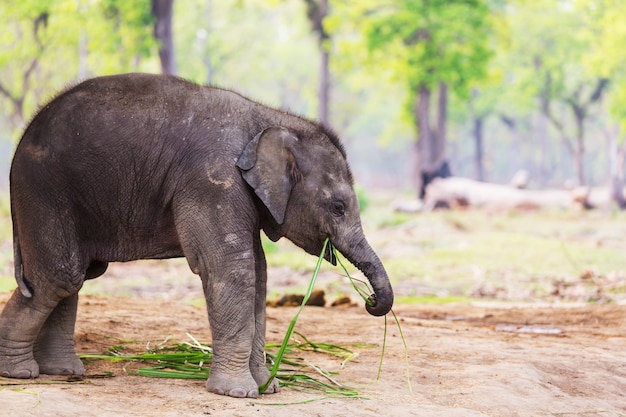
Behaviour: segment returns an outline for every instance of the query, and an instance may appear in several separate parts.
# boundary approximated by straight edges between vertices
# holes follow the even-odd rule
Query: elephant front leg
[[[16,289],[0,314],[0,376],[16,378],[36,378],[40,372],[39,366],[33,355],[34,342],[48,316],[54,307],[39,300],[36,292],[33,298],[26,298]]]
[[[83,364],[75,353],[74,336],[75,325],[78,301],[78,293],[61,300],[49,316],[38,335],[34,348],[34,357],[39,365],[40,373],[51,375],[84,375],[85,369]]]
[[[267,367],[265,358],[266,330],[266,318],[267,266],[265,256],[262,248],[260,236],[255,239],[255,244],[254,248],[255,258],[256,289],[255,296],[255,332],[250,361],[250,370],[255,380],[259,386],[265,385],[270,376],[270,372]],[[274,379],[267,387],[264,393],[270,394],[278,392],[279,388],[278,380]]]
[[[257,381],[253,378],[250,368],[250,361],[254,335],[254,313],[255,285],[253,261],[251,258],[248,269],[241,264],[236,269],[232,268],[221,274],[213,274],[202,277],[212,336],[213,356],[210,373],[206,386],[208,391],[218,394],[236,397],[258,397],[259,393]],[[215,269],[224,271],[223,267]]]

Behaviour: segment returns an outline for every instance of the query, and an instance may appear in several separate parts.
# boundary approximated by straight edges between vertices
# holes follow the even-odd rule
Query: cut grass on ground
[[[210,345],[202,344],[190,335],[191,342],[172,344],[165,341],[155,348],[143,353],[125,353],[126,348],[123,344],[112,346],[106,354],[83,354],[78,356],[84,361],[105,360],[115,362],[126,362],[124,369],[128,374],[159,378],[198,379],[207,379],[210,373],[210,364],[212,360],[212,349]],[[357,353],[345,347],[326,343],[319,343],[310,341],[300,334],[296,333],[296,337],[286,347],[277,376],[281,385],[298,390],[311,391],[329,397],[362,397],[357,391],[338,382],[335,373],[326,371],[303,356],[304,352],[326,355],[342,360],[342,366],[354,358],[359,357]],[[272,364],[280,345],[266,345],[268,362]]]

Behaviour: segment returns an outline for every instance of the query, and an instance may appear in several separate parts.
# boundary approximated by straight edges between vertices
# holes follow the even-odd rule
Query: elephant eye
[[[337,217],[342,217],[345,213],[345,206],[343,202],[338,200],[336,200],[331,202],[330,210],[333,215]]]

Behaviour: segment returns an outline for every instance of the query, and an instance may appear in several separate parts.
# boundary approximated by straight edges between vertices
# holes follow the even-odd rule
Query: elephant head
[[[245,180],[252,188],[269,213],[261,226],[270,239],[275,241],[284,236],[312,255],[319,255],[326,237],[354,265],[367,277],[374,291],[366,308],[370,314],[378,316],[384,315],[391,309],[393,302],[393,291],[382,263],[365,238],[362,229],[357,198],[353,188],[353,180],[342,146],[332,133],[318,127],[312,128],[307,126],[300,130],[272,126],[262,131],[246,146],[237,163]],[[332,250],[327,250],[325,258],[335,264]]]

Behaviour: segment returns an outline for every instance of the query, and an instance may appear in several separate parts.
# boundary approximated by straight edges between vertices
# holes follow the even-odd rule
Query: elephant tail
[[[15,278],[19,289],[22,295],[26,298],[32,298],[32,292],[29,287],[26,283],[24,279],[23,270],[24,270],[22,261],[21,250],[18,234],[14,223],[13,228],[13,236],[14,258],[14,264]]]

